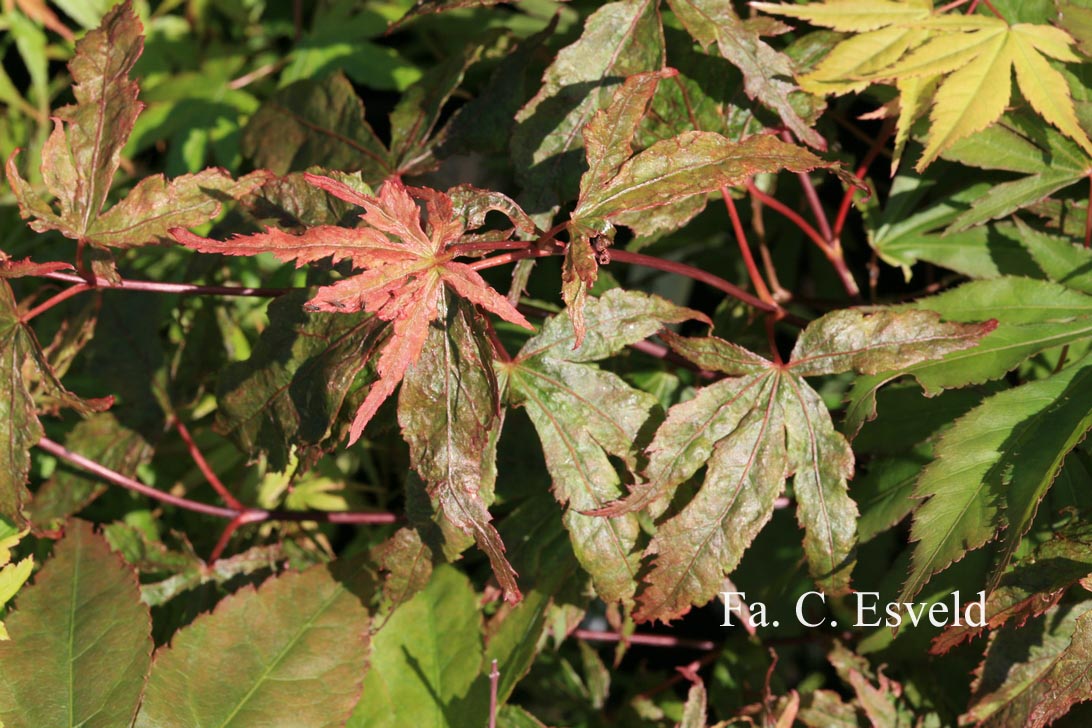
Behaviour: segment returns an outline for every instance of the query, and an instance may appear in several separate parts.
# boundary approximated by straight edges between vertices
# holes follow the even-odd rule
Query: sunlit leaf
[[[487,682],[482,669],[482,623],[474,592],[465,576],[448,566],[436,568],[427,586],[393,612],[373,639],[369,669],[365,676],[360,700],[347,724],[348,728],[416,728],[423,725],[485,724],[488,704]]]
[[[286,715],[298,723],[317,726],[343,725],[359,695],[368,657],[368,615],[351,586],[333,579],[327,566],[318,565],[300,573],[285,573],[267,580],[260,588],[246,587],[221,601],[214,612],[202,615],[177,633],[169,644],[158,649],[136,724],[142,728],[157,726],[239,726],[282,723]]]
[[[711,599],[771,515],[774,503],[792,474],[799,520],[805,531],[804,548],[813,576],[828,594],[847,590],[854,561],[857,509],[847,493],[847,481],[853,475],[854,457],[845,439],[835,431],[826,407],[803,376],[849,370],[868,371],[893,361],[916,362],[973,346],[991,326],[941,324],[934,313],[922,319],[887,310],[869,315],[847,310],[827,315],[805,329],[788,365],[777,365],[719,338],[689,339],[663,334],[673,349],[702,368],[727,374],[728,378],[701,389],[695,398],[672,407],[649,447],[648,483],[635,485],[626,499],[599,511],[606,516],[646,509],[660,515],[682,484],[706,466],[703,484],[681,510],[660,524],[646,553],[652,557],[645,589],[638,594],[637,619],[672,619]]]
[[[65,535],[32,584],[20,591],[15,610],[5,621],[12,640],[0,642],[0,715],[9,728],[55,725],[114,726],[130,724],[140,702],[145,676],[151,662],[151,619],[147,607],[141,603],[136,573],[128,568],[87,521],[69,521]]]
[[[365,271],[320,289],[304,307],[310,311],[345,313],[366,311],[391,324],[376,363],[378,376],[358,410],[349,434],[349,444],[360,438],[364,428],[421,354],[427,340],[430,322],[441,317],[441,297],[446,286],[462,297],[514,323],[529,327],[525,318],[466,264],[454,261],[459,251],[450,249],[465,234],[464,222],[456,216],[449,196],[427,188],[408,188],[395,177],[383,184],[378,197],[363,194],[334,179],[317,175],[307,175],[308,182],[346,201],[365,208],[361,218],[367,226],[354,229],[319,225],[295,236],[275,229],[226,241],[204,238],[179,228],[171,234],[184,245],[203,252],[245,256],[267,251],[284,261],[294,260],[297,266],[326,257],[346,259]],[[414,199],[423,200],[428,211],[426,227],[422,227],[422,213]]]
[[[999,567],[1004,568],[1034,516],[1039,502],[1053,481],[1065,457],[1092,426],[1092,415],[1076,393],[1086,391],[1092,378],[1092,363],[1076,364],[1047,379],[1031,382],[991,397],[959,420],[939,438],[932,463],[921,473],[914,495],[926,501],[915,510],[912,540],[916,542],[909,575],[899,600],[910,601],[933,575],[993,538],[1001,524],[1008,524]]]
[[[510,400],[525,407],[539,435],[557,500],[567,507],[564,517],[578,560],[592,576],[598,593],[607,601],[631,598],[634,591],[638,557],[634,549],[640,525],[633,513],[609,519],[585,514],[622,495],[622,482],[612,457],[619,459],[630,474],[636,469],[639,433],[658,406],[655,397],[635,389],[615,374],[590,365],[619,351],[625,346],[655,334],[663,325],[701,316],[656,297],[634,292],[610,291],[599,299],[588,299],[585,313],[589,332],[581,345],[574,349],[575,336],[568,315],[552,317],[537,336],[529,339],[512,363],[497,362],[498,371],[507,383]]]

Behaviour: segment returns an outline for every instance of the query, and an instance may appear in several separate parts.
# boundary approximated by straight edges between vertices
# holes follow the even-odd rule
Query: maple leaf
[[[755,99],[777,113],[798,138],[814,148],[826,150],[826,141],[801,118],[790,102],[789,94],[797,89],[793,84],[778,77],[792,78],[793,72],[792,60],[762,41],[759,34],[742,22],[729,0],[668,0],[668,4],[679,20],[704,49],[715,43],[722,57],[732,62],[744,75],[744,90],[750,98]]]
[[[0,360],[9,375],[4,378],[0,395],[0,505],[0,515],[21,527],[25,522],[22,511],[30,496],[26,484],[30,463],[30,450],[44,434],[38,415],[39,406],[55,409],[63,405],[84,414],[107,409],[114,399],[83,400],[74,395],[63,386],[47,360],[32,330],[21,320],[11,288],[6,280],[0,280]],[[40,395],[41,405],[35,403],[36,394]]]
[[[298,236],[275,229],[222,241],[201,237],[178,227],[169,231],[179,243],[201,252],[248,256],[267,251],[283,261],[294,261],[298,267],[321,259],[346,260],[363,271],[323,288],[304,306],[310,311],[343,312],[366,311],[391,324],[389,336],[380,348],[376,369],[378,376],[356,414],[350,430],[349,445],[358,440],[364,428],[420,356],[428,336],[430,322],[441,319],[444,288],[510,322],[531,329],[529,322],[502,296],[491,288],[473,268],[454,259],[461,251],[452,247],[465,237],[467,222],[456,211],[450,196],[428,188],[408,187],[395,177],[384,183],[376,197],[358,192],[342,182],[326,176],[306,174],[307,182],[345,201],[364,208],[362,228],[347,228],[325,225],[313,227]],[[426,223],[422,227],[422,213],[415,200],[424,202]],[[502,195],[481,192],[488,200],[496,201]],[[480,222],[484,215],[471,215],[471,223]],[[473,200],[476,196],[462,188],[461,194]]]
[[[570,241],[563,270],[563,297],[572,311],[572,320],[577,333],[575,343],[579,345],[585,332],[580,308],[587,289],[596,279],[599,262],[609,260],[606,250],[615,235],[614,222],[628,213],[679,204],[690,198],[744,182],[755,174],[787,170],[802,172],[834,166],[801,147],[779,141],[770,135],[756,135],[735,143],[716,132],[690,131],[659,141],[635,153],[633,140],[661,79],[677,76],[676,69],[666,68],[659,71],[632,75],[616,90],[609,105],[596,113],[583,130],[588,168],[581,178],[579,198],[569,224]]]
[[[1022,95],[1040,116],[1078,144],[1092,157],[1092,141],[1080,126],[1068,83],[1047,59],[1071,63],[1082,61],[1071,49],[1075,42],[1067,32],[1053,26],[1022,23],[1010,25],[1000,18],[977,15],[946,15],[933,13],[928,0],[908,0],[904,2],[873,2],[869,0],[844,0],[822,4],[786,5],[760,2],[751,4],[762,11],[799,18],[820,26],[857,34],[838,45],[814,71],[798,79],[803,89],[818,93],[843,93],[858,90],[874,82],[894,82],[904,96],[898,123],[897,140],[904,141],[927,97],[931,102],[931,125],[923,154],[915,168],[920,172],[957,141],[986,128],[999,119],[1010,101],[1013,72]]]
[[[220,200],[246,194],[266,181],[270,175],[262,170],[235,181],[223,169],[209,169],[167,181],[162,174],[142,178],[121,202],[103,211],[125,145],[144,105],[137,100],[139,86],[127,77],[143,50],[142,26],[133,11],[131,1],[120,4],[104,17],[101,26],[80,39],[69,67],[76,103],[54,110],[54,128],[42,150],[41,170],[47,190],[56,199],[57,208],[38,197],[17,171],[17,149],[7,160],[7,175],[23,218],[31,220],[30,227],[37,232],[57,230],[67,237],[101,248],[127,248],[165,240],[168,228],[201,224],[221,213]],[[117,278],[111,257],[93,256],[95,272],[109,278]]]
[[[499,362],[495,365],[513,404],[524,407],[539,434],[555,497],[566,509],[562,520],[573,542],[573,552],[593,580],[598,595],[606,601],[631,601],[637,584],[638,555],[633,551],[641,528],[636,514],[628,513],[611,519],[586,515],[623,494],[622,481],[610,457],[618,458],[631,473],[637,469],[640,433],[658,406],[655,396],[634,388],[613,372],[601,370],[593,363],[619,353],[624,347],[651,336],[667,324],[693,319],[709,322],[702,314],[647,294],[614,288],[599,298],[588,298],[586,314],[590,325],[585,339],[576,347],[571,309],[547,321],[538,334],[527,341],[512,362]]]
[[[790,474],[800,522],[805,531],[804,548],[812,575],[828,594],[847,592],[854,559],[857,508],[847,493],[847,481],[853,476],[854,456],[844,436],[835,430],[828,411],[817,392],[807,384],[804,377],[850,371],[865,373],[884,369],[896,362],[916,362],[973,346],[993,324],[943,324],[935,313],[882,310],[869,314],[849,309],[832,313],[810,324],[802,333],[787,364],[777,364],[717,337],[685,338],[665,332],[661,335],[674,350],[705,370],[724,373],[729,377],[701,389],[694,398],[671,407],[648,449],[647,482],[634,487],[625,499],[598,510],[596,514],[614,517],[642,509],[657,517],[663,514],[679,486],[706,465],[705,481],[687,504],[660,524],[645,554],[652,559],[634,617],[641,621],[673,619],[710,600],[769,518]]]

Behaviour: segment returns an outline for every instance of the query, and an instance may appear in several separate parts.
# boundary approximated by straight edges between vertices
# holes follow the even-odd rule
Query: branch
[[[102,278],[96,278],[90,282],[78,275],[55,272],[46,274],[42,277],[54,280],[87,285],[87,290],[98,289],[114,289],[188,295],[215,295],[238,296],[274,297],[286,294],[295,289],[289,288],[256,288],[237,286],[203,285],[146,281],[124,280],[114,283]]]
[[[271,521],[303,522],[308,521],[338,524],[374,525],[398,522],[401,518],[394,513],[371,512],[344,512],[273,510],[245,507],[239,509],[210,505],[158,490],[121,474],[68,449],[44,436],[37,444],[39,448],[110,483],[139,493],[153,499],[190,511],[232,520],[244,517],[244,523]]]
[[[597,631],[585,629],[577,629],[572,632],[570,636],[587,641],[616,642],[657,647],[694,649],[704,651],[717,649],[717,643],[707,640],[698,640],[675,637],[670,635],[636,634],[626,636],[616,632]]]

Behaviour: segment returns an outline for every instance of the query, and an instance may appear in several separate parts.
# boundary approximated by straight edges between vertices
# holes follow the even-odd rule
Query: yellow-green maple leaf
[[[911,126],[929,105],[931,124],[924,153],[915,168],[921,171],[956,142],[997,122],[1010,102],[1012,72],[1025,99],[1042,118],[1078,143],[1092,157],[1092,141],[1080,126],[1066,79],[1046,59],[1073,63],[1081,60],[1071,49],[1074,41],[1065,31],[1048,25],[1019,24],[1011,26],[997,17],[933,14],[929,0],[916,0],[872,2],[868,0],[832,0],[824,4],[788,5],[755,2],[753,6],[770,13],[799,18],[820,26],[855,34],[838,45],[812,72],[798,79],[802,89],[819,94],[841,94],[857,91],[875,82],[895,83],[902,101],[897,127],[895,163],[896,167]]]
[[[30,575],[33,567],[33,558],[29,556],[16,563],[9,563],[11,559],[11,550],[26,533],[26,532],[11,534],[0,538],[0,611],[14,595]],[[9,637],[2,621],[0,624],[0,640],[7,640]]]

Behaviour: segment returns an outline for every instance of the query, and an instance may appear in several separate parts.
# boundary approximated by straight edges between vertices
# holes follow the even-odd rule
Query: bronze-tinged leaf
[[[369,615],[361,603],[358,586],[335,580],[328,565],[317,565],[301,573],[288,572],[269,579],[258,589],[248,586],[222,600],[213,612],[200,615],[157,652],[136,724],[140,728],[202,728],[209,725],[232,726],[282,725],[286,722],[323,728],[343,725],[357,700],[367,666]]]
[[[77,43],[76,52],[69,65],[76,103],[54,111],[56,126],[42,152],[42,173],[48,189],[58,199],[61,217],[71,237],[85,237],[102,209],[119,165],[121,151],[143,106],[136,99],[140,87],[127,77],[144,48],[142,27],[133,10],[131,1],[119,5],[104,17],[99,27],[91,31]]]
[[[622,164],[632,156],[634,136],[661,79],[678,75],[672,68],[632,75],[615,91],[608,106],[595,113],[583,130],[588,169],[580,180],[581,197],[607,184],[617,173]],[[574,218],[569,227],[570,243],[565,255],[562,273],[562,294],[576,333],[576,346],[581,343],[585,330],[583,307],[589,289],[597,280],[598,264],[597,246],[604,247],[613,240],[614,228],[604,220],[579,221]]]
[[[77,42],[75,55],[69,65],[76,103],[54,111],[55,127],[42,150],[41,172],[47,190],[57,203],[45,203],[18,173],[15,152],[7,161],[7,175],[23,216],[37,233],[53,229],[72,239],[106,248],[127,248],[168,240],[167,231],[173,227],[199,225],[219,215],[222,202],[247,195],[270,177],[263,170],[234,181],[223,169],[210,169],[168,181],[160,174],[141,179],[127,197],[107,211],[103,210],[119,165],[121,152],[144,105],[137,101],[139,86],[128,76],[143,50],[142,27],[133,10],[131,1],[119,4],[104,17],[101,25]],[[93,270],[108,278],[116,277],[111,257],[101,250],[90,255]]]
[[[1088,688],[1092,673],[1092,602],[1085,601],[1065,607],[1058,606],[1019,629],[1003,629],[994,634],[982,663],[976,672],[970,709],[961,717],[961,723],[1005,726],[1016,725],[1043,728],[1069,712],[1073,705],[1090,699]]]
[[[26,484],[30,463],[29,451],[44,434],[37,416],[38,410],[33,393],[39,393],[45,406],[50,408],[69,407],[83,414],[108,408],[113,398],[84,401],[67,391],[53,372],[32,331],[21,321],[10,285],[0,278],[0,359],[7,374],[3,377],[0,392],[0,515],[19,526],[26,525],[23,511],[30,499]]]
[[[412,528],[401,528],[375,550],[375,559],[385,574],[383,585],[384,598],[395,608],[411,598],[428,584],[434,568],[434,556],[428,545],[424,543],[418,531]]]
[[[549,319],[539,334],[527,341],[512,363],[495,363],[508,388],[510,400],[526,409],[540,438],[556,499],[568,508],[563,517],[580,564],[592,576],[597,592],[605,601],[630,600],[635,588],[638,557],[634,550],[640,526],[634,513],[608,518],[586,514],[600,508],[623,493],[622,482],[612,458],[618,458],[631,473],[636,469],[641,431],[657,408],[656,398],[632,387],[616,375],[589,364],[613,355],[625,346],[655,334],[663,325],[702,316],[660,298],[616,289],[597,299],[588,299],[586,310],[588,332],[581,345],[574,349],[576,338],[568,312]]]
[[[320,81],[302,80],[286,86],[267,100],[251,118],[243,132],[240,144],[242,153],[253,160],[256,167],[268,169],[278,174],[304,170],[315,165],[330,169],[362,172],[365,182],[378,183],[394,173],[395,167],[389,153],[365,119],[363,104],[347,78],[341,73],[334,73]]]
[[[862,374],[874,374],[937,359],[952,352],[972,348],[987,334],[997,328],[997,319],[975,324],[951,322],[942,324],[940,314],[930,311],[898,311],[884,309],[871,313],[854,309],[843,309],[826,315],[809,325],[798,339],[792,354],[790,366],[799,376],[812,376],[852,370]]]
[[[845,438],[836,431],[822,399],[789,364],[777,365],[717,337],[689,338],[663,334],[672,349],[705,369],[725,373],[731,377],[701,389],[693,399],[672,406],[647,449],[646,482],[635,484],[626,497],[596,511],[603,516],[617,516],[641,510],[656,518],[663,514],[680,486],[706,466],[705,478],[694,496],[659,525],[647,551],[652,567],[644,578],[645,588],[638,595],[635,616],[642,621],[674,619],[712,599],[770,515],[788,477],[792,476],[798,519],[805,532],[803,547],[812,576],[827,594],[847,592],[855,559],[857,508],[848,494],[847,481],[853,476],[854,456]]]
[[[666,436],[675,431],[675,422],[686,413],[673,411],[676,420],[666,421],[653,446],[653,454],[672,452],[672,459],[693,458],[698,449],[711,440],[709,422],[730,434],[716,439],[711,451],[706,450],[707,475],[701,488],[679,513],[660,525],[645,555],[652,557],[652,569],[643,579],[646,587],[640,594],[634,617],[639,621],[659,620],[668,621],[688,612],[692,604],[704,604],[716,595],[726,573],[734,569],[744,552],[772,515],[774,501],[783,489],[787,463],[782,408],[773,394],[779,385],[777,376],[753,375],[743,380],[727,380],[702,390],[702,395],[686,404],[701,418],[689,421],[699,440],[670,451]],[[728,394],[732,390],[743,392],[743,396]]]
[[[429,493],[445,519],[464,533],[472,536],[489,558],[498,581],[510,602],[518,602],[522,597],[516,581],[516,574],[504,555],[505,548],[488,512],[493,496],[495,445],[501,422],[498,412],[497,383],[490,365],[491,351],[480,322],[464,303],[450,307],[444,326],[426,326],[427,339],[418,358],[405,377],[399,399],[398,416],[403,435],[410,447],[411,464],[429,486]]]
[[[37,263],[28,258],[20,260],[13,260],[0,254],[0,278],[16,278],[29,276],[34,277],[46,275],[50,273],[65,271],[69,272],[74,270],[71,264],[59,261],[52,261]]]
[[[443,143],[447,132],[447,125],[437,129],[444,108],[461,83],[467,70],[481,59],[504,50],[508,40],[500,30],[493,30],[465,43],[460,52],[451,54],[440,63],[428,70],[423,77],[403,94],[390,114],[391,140],[389,146],[391,159],[395,166],[394,174],[401,176],[421,175],[436,168],[439,163],[435,155],[436,148]]]
[[[699,44],[706,48],[715,43],[721,56],[730,61],[744,74],[744,89],[748,96],[774,111],[798,138],[814,148],[826,150],[826,141],[794,110],[788,95],[797,89],[791,81],[794,71],[792,60],[775,50],[761,39],[757,32],[745,25],[736,13],[730,0],[669,0],[669,5],[679,20]]]
[[[988,594],[985,607],[985,628],[997,630],[1006,624],[1019,629],[1031,618],[1040,616],[1058,604],[1072,586],[1092,573],[1092,525],[1078,521],[1059,529],[1051,539],[1040,545],[1029,555],[1017,561],[1011,570],[1003,575],[997,587]],[[963,624],[950,626],[933,640],[930,651],[935,654],[946,653],[954,647],[980,633],[983,628]]]
[[[406,187],[397,177],[386,181],[376,198],[329,176],[306,174],[307,182],[345,201],[364,207],[362,228],[319,226],[295,235],[274,229],[221,242],[197,236],[181,228],[170,232],[180,243],[200,251],[244,256],[268,251],[284,261],[296,261],[297,265],[327,257],[347,261],[363,271],[321,289],[305,305],[305,310],[336,313],[370,312],[380,320],[391,323],[375,364],[378,376],[358,410],[350,430],[349,445],[357,440],[384,400],[391,395],[425,347],[430,323],[440,318],[444,291],[448,287],[462,298],[511,322],[530,329],[528,321],[471,267],[453,259],[463,251],[451,248],[463,240],[467,225],[447,195],[432,189]],[[483,192],[487,207],[502,204],[500,198]],[[522,212],[509,199],[509,213],[517,220]],[[469,222],[484,223],[484,213],[468,215]],[[425,204],[424,222],[417,200]]]
[[[614,93],[608,106],[594,114],[583,130],[583,135],[588,168],[581,179],[581,191],[590,191],[608,183],[617,173],[622,164],[632,156],[634,137],[661,80],[675,77],[679,73],[674,69],[666,68],[659,71],[636,74],[627,78],[623,84]]]
[[[291,449],[324,449],[355,380],[367,363],[368,355],[378,344],[382,322],[368,313],[333,314],[320,312],[308,313],[301,308],[307,297],[305,290],[277,298],[268,308],[269,324],[259,338],[249,359],[229,365],[220,375],[217,386],[216,430],[232,438],[249,457],[265,454],[271,469],[280,471],[288,466]]]
[[[579,150],[582,141],[581,132],[596,112],[609,104],[616,86],[625,78],[638,73],[659,70],[663,65],[665,56],[663,34],[657,3],[650,0],[625,0],[605,4],[588,17],[580,38],[560,51],[544,75],[541,90],[517,113],[518,126],[512,138],[513,153],[528,199],[527,207],[533,212],[544,212],[576,196],[582,168]]]
[[[793,467],[793,490],[797,506],[797,520],[805,532],[804,547],[811,575],[827,594],[837,595],[850,591],[850,578],[855,562],[858,509],[848,494],[848,482],[854,474],[854,455],[844,436],[835,429],[829,413],[819,394],[800,378],[786,377],[779,393],[785,413],[785,431],[789,462]]]
[[[605,185],[584,191],[573,218],[610,218],[626,212],[648,209],[678,202],[688,197],[740,184],[755,174],[784,170],[803,172],[833,166],[803,148],[782,142],[768,135],[750,137],[740,142],[734,142],[714,132],[691,131],[657,142],[625,162],[614,177]]]
[[[18,593],[16,608],[5,620],[11,640],[0,642],[0,718],[8,728],[38,728],[42,726],[78,725],[99,728],[130,725],[139,705],[153,649],[149,608],[141,602],[137,576],[86,521],[70,521],[50,560],[43,567],[32,584]]]
[[[262,169],[235,180],[223,169],[207,169],[196,174],[180,176],[168,181],[163,175],[145,177],[117,204],[97,217],[85,237],[95,244],[113,248],[128,248],[154,242],[166,242],[172,240],[167,231],[173,228],[198,226],[219,215],[223,202],[244,197],[269,180],[272,176]]]

